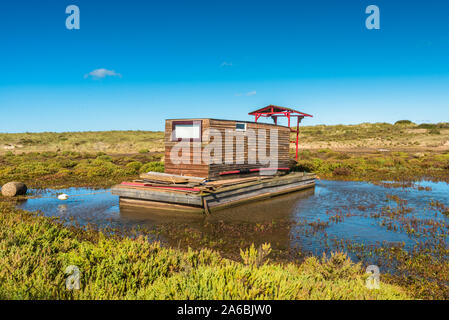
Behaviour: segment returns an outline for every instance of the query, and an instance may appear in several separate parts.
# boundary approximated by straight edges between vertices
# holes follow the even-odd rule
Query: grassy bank
[[[399,181],[411,181],[425,179],[430,179],[440,181],[449,181],[449,151],[435,152],[373,152],[361,153],[334,151],[330,149],[322,149],[320,150],[307,150],[303,151],[299,154],[300,159],[297,166],[297,170],[317,173],[320,178],[366,181],[378,181],[382,180]]]
[[[80,186],[97,187],[111,186],[126,179],[137,178],[139,173],[143,172],[154,171],[163,172],[164,165],[160,161],[162,155],[153,153],[141,154],[135,154],[127,156],[107,155],[101,152],[95,154],[65,151],[63,152],[37,152],[16,154],[10,153],[0,157],[0,185],[13,180],[25,182],[29,187],[35,188]]]
[[[410,297],[400,287],[382,283],[380,290],[370,290],[365,287],[366,276],[360,264],[353,264],[344,254],[336,254],[327,259],[308,258],[302,265],[270,263],[269,258],[269,245],[259,249],[247,248],[241,252],[242,263],[221,258],[219,254],[210,250],[178,250],[161,247],[158,243],[149,243],[143,238],[134,239],[117,237],[108,237],[96,232],[64,227],[57,221],[14,209],[8,204],[0,202],[0,291],[0,299],[405,299]],[[81,270],[81,290],[66,291],[64,270],[70,265],[75,265]]]
[[[143,153],[152,152],[160,152],[164,150],[164,136],[163,132],[142,131],[104,131],[100,132],[73,132],[55,133],[51,132],[37,133],[11,133],[13,134],[0,133],[0,153],[4,153],[9,151],[18,152],[35,152],[50,151],[54,152],[61,151],[72,151],[84,153],[93,153],[102,152],[116,154]]]
[[[300,127],[300,139],[302,147],[306,149],[318,149],[329,148],[333,150],[346,151],[371,151],[379,149],[387,149],[393,151],[412,151],[449,150],[449,123],[427,124],[416,124],[406,120],[402,120],[394,124],[384,123],[366,123],[354,125],[328,125],[308,126]]]

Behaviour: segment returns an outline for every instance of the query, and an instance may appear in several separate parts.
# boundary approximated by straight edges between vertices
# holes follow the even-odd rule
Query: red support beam
[[[296,161],[298,160],[298,156],[299,142],[299,129],[300,117],[297,117],[297,121],[296,136],[296,153],[295,157]]]

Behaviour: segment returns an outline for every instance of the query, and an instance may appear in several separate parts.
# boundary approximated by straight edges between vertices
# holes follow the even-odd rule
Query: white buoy
[[[66,200],[70,197],[66,194],[62,194],[58,196],[58,199],[61,200]]]

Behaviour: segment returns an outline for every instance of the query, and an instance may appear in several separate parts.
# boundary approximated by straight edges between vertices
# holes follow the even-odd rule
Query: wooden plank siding
[[[261,149],[262,154],[270,156],[270,129],[278,129],[278,163],[277,167],[289,167],[289,161],[290,128],[271,124],[242,121],[210,119],[171,119],[166,121],[165,130],[165,172],[172,174],[212,178],[218,178],[220,172],[243,169],[251,169],[267,167],[270,166],[259,163],[258,156],[256,158],[256,164],[248,164],[248,152],[256,152],[258,147],[257,140],[258,129],[265,129],[267,138],[265,154]],[[179,142],[177,141],[172,141],[172,129],[174,121],[201,121],[201,128],[202,142],[191,142],[189,163],[174,164],[170,156],[173,147]],[[212,163],[207,165],[201,158],[204,147],[209,144],[209,137],[206,132],[213,129],[221,133],[222,139],[222,154],[220,158],[219,164]],[[232,145],[233,155],[233,164],[226,164],[226,149],[225,138],[227,129],[231,131],[244,142],[243,153],[237,156],[236,138],[233,139]],[[247,130],[251,129],[255,131],[256,135],[256,144],[246,136],[247,132],[241,131],[235,131],[236,123],[246,123]],[[195,163],[194,159],[201,159],[199,163]],[[198,148],[194,148],[194,143],[198,146],[200,151],[198,153]],[[235,178],[232,174],[229,178]],[[211,156],[215,156],[212,152]]]

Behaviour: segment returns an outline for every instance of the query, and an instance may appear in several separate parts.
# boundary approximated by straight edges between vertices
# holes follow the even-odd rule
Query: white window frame
[[[195,141],[202,141],[202,121],[190,120],[181,120],[179,121],[173,121],[172,126],[172,141],[180,141],[184,140]],[[179,130],[175,129],[179,128]]]
[[[235,129],[237,131],[243,132],[247,130],[247,123],[241,122],[236,122]],[[238,126],[239,124],[243,124],[244,126],[244,128],[243,129],[237,128],[237,124]]]

